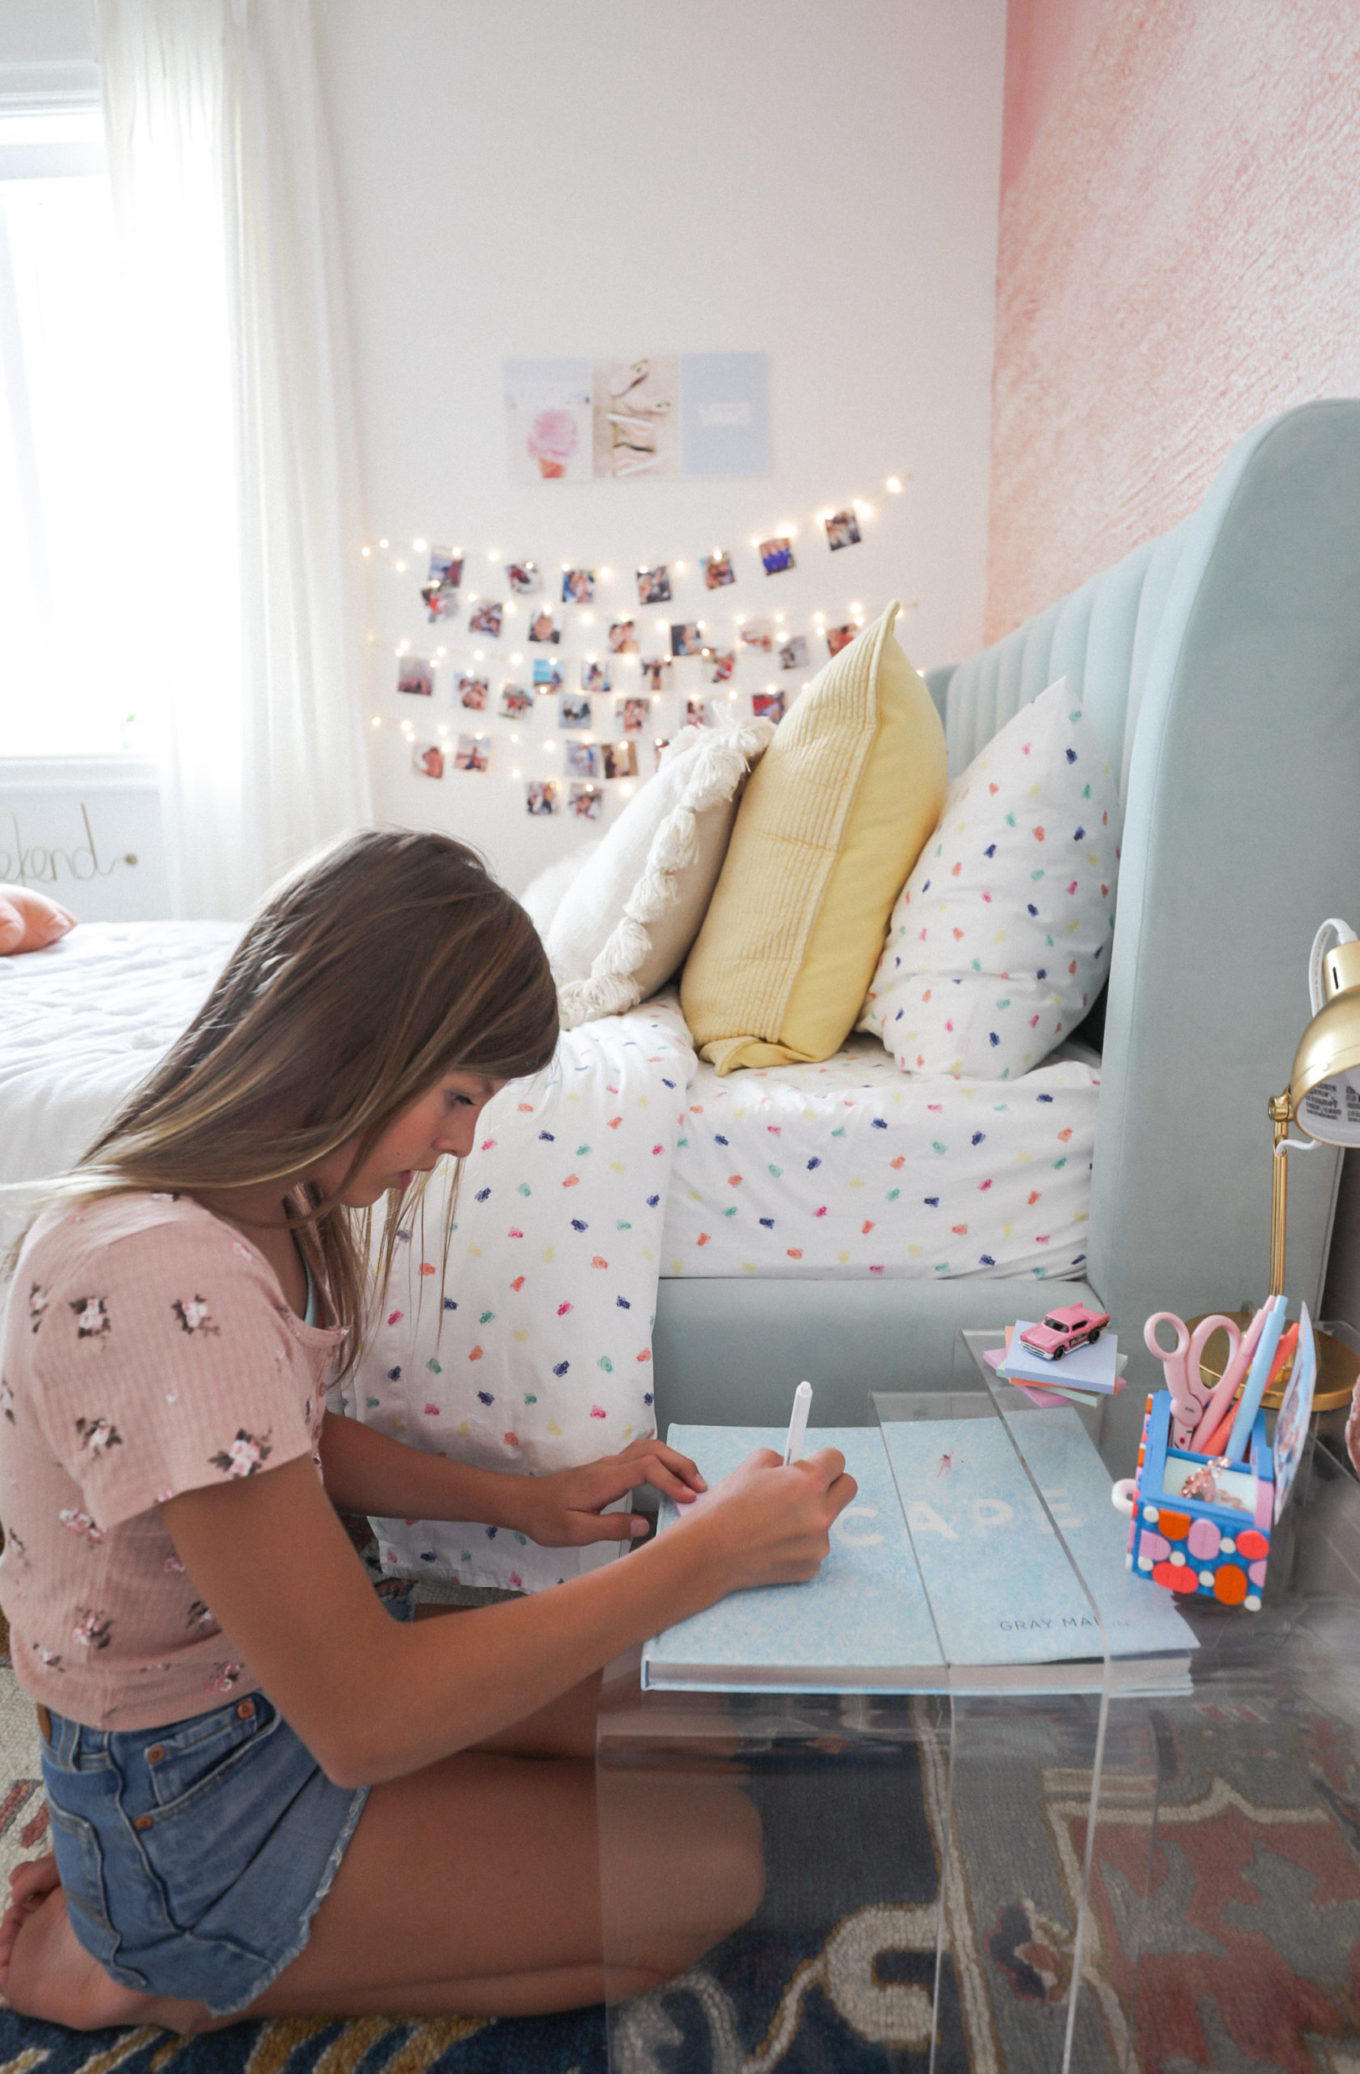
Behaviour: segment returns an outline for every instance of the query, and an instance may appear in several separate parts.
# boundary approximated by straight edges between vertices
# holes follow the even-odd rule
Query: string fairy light
[[[864,601],[857,599],[833,614],[822,605],[806,612],[752,607],[749,592],[744,609],[722,612],[724,583],[709,581],[710,563],[726,563],[729,551],[717,544],[700,562],[682,555],[638,562],[638,570],[658,571],[663,579],[686,580],[692,571],[703,579],[707,617],[701,619],[680,601],[664,600],[675,616],[655,618],[652,626],[663,651],[648,670],[654,686],[664,680],[667,688],[650,690],[652,713],[668,699],[685,700],[697,719],[715,715],[711,686],[726,684],[724,704],[734,708],[744,693],[732,680],[734,659],[752,649],[757,655],[777,644],[786,672],[815,661],[804,650],[809,637],[825,643],[831,656],[864,625]],[[439,617],[451,622],[464,605],[470,620],[476,607],[489,623],[467,631],[498,633],[495,612],[503,624],[520,614],[519,590],[545,591],[545,596],[522,607],[530,620],[547,613],[557,619],[557,632],[536,661],[528,713],[537,715],[540,695],[549,694],[556,719],[565,717],[554,695],[573,692],[570,679],[577,670],[588,715],[591,701],[621,686],[620,699],[629,695],[646,660],[635,635],[629,646],[615,646],[613,625],[609,650],[602,660],[596,651],[568,662],[561,647],[572,648],[572,633],[595,627],[596,611],[569,608],[588,606],[619,579],[616,569],[604,563],[592,570],[589,558],[561,559],[562,605],[570,609],[558,616],[551,584],[533,573],[553,566],[533,561],[507,566],[497,545],[485,549],[486,564],[504,571],[509,596],[469,589],[458,595],[466,563],[463,548],[432,547],[425,535],[411,536],[409,553],[432,558],[425,594],[432,627]],[[825,503],[801,523],[797,516],[783,517],[766,532],[750,534],[751,546],[760,554],[766,578],[797,568],[805,577],[811,566],[805,541],[795,558],[791,545],[808,529],[825,530],[828,549],[833,552],[861,543],[860,524],[873,525],[879,515],[873,497],[857,494],[834,505]],[[637,787],[617,769],[630,758],[616,758],[593,732],[589,718],[566,736],[539,738],[544,767],[587,781],[586,791],[627,801]],[[483,646],[471,651],[468,662],[457,661],[457,628],[449,627],[449,638],[432,647],[407,635],[385,644],[380,630],[368,632],[369,646],[386,645],[404,667],[415,663],[424,682],[407,668],[409,680],[402,688],[431,694],[434,666],[452,667],[455,679],[487,664],[488,652]],[[408,577],[411,566],[404,552],[394,550],[388,536],[360,545],[360,556],[371,566],[381,562],[394,577]],[[546,810],[531,785],[525,801],[531,812],[558,812],[567,804],[559,779],[544,779],[538,784],[556,799]],[[804,686],[798,681],[784,688],[773,682],[750,697],[785,710]],[[633,619],[641,627],[636,604],[629,598],[607,604],[606,613],[617,621]],[[911,477],[894,473],[881,480],[881,495],[900,498]],[[491,663],[517,675],[526,666],[523,651],[512,651],[507,660],[492,654]],[[596,753],[584,766],[567,764],[567,744],[573,740]],[[418,769],[422,750],[411,720],[401,719],[398,732],[415,749]],[[696,627],[700,646],[693,650],[672,626]],[[450,724],[435,723],[441,749],[449,750]],[[802,618],[810,634],[790,636],[790,623]],[[452,596],[445,600],[430,591],[441,577]],[[599,755],[616,775],[600,783]],[[570,580],[574,571],[592,572],[589,586]],[[516,784],[524,781],[523,765],[515,765],[508,774]],[[516,704],[501,704],[500,718],[516,717]],[[697,663],[700,677],[685,682],[684,671]],[[373,714],[370,728],[382,730],[385,716]],[[517,728],[509,736],[518,751],[522,737]],[[516,579],[524,568],[532,572],[529,584]],[[488,739],[485,726],[472,739],[481,744]],[[518,685],[507,682],[503,690],[525,695]],[[919,610],[914,600],[903,611]],[[803,663],[792,660],[803,649]],[[672,732],[662,720],[663,736]],[[631,760],[637,753],[630,740]]]

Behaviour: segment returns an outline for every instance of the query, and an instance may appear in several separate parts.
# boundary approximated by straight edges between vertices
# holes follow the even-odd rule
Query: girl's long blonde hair
[[[197,1016],[56,1191],[59,1198],[138,1190],[208,1193],[294,1180],[343,1146],[353,1146],[348,1179],[399,1114],[452,1068],[507,1080],[538,1072],[553,1056],[558,1034],[556,991],[540,941],[525,911],[492,877],[477,854],[452,838],[425,832],[375,829],[344,840],[299,869],[269,894]],[[370,1217],[339,1204],[345,1182],[327,1199],[311,1184],[298,1191],[299,1219],[315,1234],[336,1313],[347,1334],[340,1373],[352,1367],[361,1345],[369,1299],[381,1289],[408,1199],[389,1195],[378,1276],[370,1275]]]

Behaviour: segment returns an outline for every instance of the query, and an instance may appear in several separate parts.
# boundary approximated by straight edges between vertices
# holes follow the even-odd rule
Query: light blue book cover
[[[1102,1656],[1101,1631],[1090,1601],[1098,1608],[1111,1658],[1187,1657],[1198,1642],[1169,1594],[1133,1577],[1125,1565],[1128,1522],[1111,1504],[1110,1475],[1074,1410],[1052,1409],[1023,1414],[1008,1423],[991,1418],[885,1423],[883,1435],[906,1520],[947,1659],[954,1664],[1032,1663]],[[1062,1535],[1060,1540],[1017,1462],[1011,1431]],[[1069,1546],[1091,1598],[1084,1594],[1062,1542]]]
[[[857,1496],[831,1529],[830,1552],[812,1581],[740,1591],[652,1638],[643,1651],[643,1686],[801,1691],[852,1687],[865,1690],[940,1689],[947,1683],[935,1629],[903,1523],[893,1480],[877,1427],[810,1430],[802,1453],[828,1446],[840,1449],[858,1486]],[[696,1459],[711,1486],[759,1448],[784,1449],[785,1430],[674,1425],[667,1434],[669,1444]],[[675,1523],[677,1508],[663,1499],[657,1531]]]
[[[1051,1362],[1024,1346],[1019,1336],[1037,1321],[1019,1320],[1002,1365],[1003,1372],[1009,1377],[1043,1386],[1058,1388],[1068,1386],[1105,1395],[1114,1394],[1116,1385],[1117,1339],[1107,1328],[1094,1344],[1084,1344]]]

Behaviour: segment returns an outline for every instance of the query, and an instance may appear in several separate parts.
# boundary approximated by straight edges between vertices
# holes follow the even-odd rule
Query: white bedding
[[[200,1006],[241,930],[234,924],[161,922],[152,924],[83,924],[48,950],[0,959],[0,1231],[0,1244],[26,1220],[27,1182],[61,1171],[81,1153]]]

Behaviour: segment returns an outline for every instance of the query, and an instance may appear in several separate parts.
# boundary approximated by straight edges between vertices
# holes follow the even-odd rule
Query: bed
[[[1285,1079],[1306,1011],[1306,949],[1322,916],[1353,913],[1360,876],[1360,584],[1360,403],[1334,400],[1286,412],[1239,443],[1198,512],[982,654],[929,675],[955,773],[1055,677],[1066,676],[1117,768],[1124,807],[1123,855],[1100,1056],[1079,1039],[1011,1084],[906,1081],[878,1040],[858,1035],[823,1065],[719,1076],[697,1059],[672,993],[572,1033],[542,1088],[513,1090],[463,1176],[448,1294],[420,1230],[351,1410],[424,1442],[531,1468],[569,1442],[538,1379],[557,1373],[546,1336],[570,1329],[573,1390],[587,1360],[599,1383],[599,1451],[651,1421],[781,1423],[794,1379],[810,1375],[826,1423],[863,1420],[870,1389],[940,1387],[957,1328],[1011,1323],[1030,1285],[1051,1282],[1136,1324],[1154,1308],[1201,1310],[1239,1304],[1263,1287],[1268,1252],[1270,1149],[1265,1100]],[[220,924],[85,926],[50,951],[0,962],[0,1197],[12,1229],[34,1179],[70,1158],[201,999],[233,936]],[[1323,1149],[1290,1176],[1288,1289],[1317,1309],[1339,1163]],[[1036,1157],[1063,1175],[1035,1217],[1014,1179]],[[1140,1396],[1135,1388],[1110,1407],[1109,1453],[1129,1454]],[[453,1564],[486,1581],[509,1574],[499,1552],[489,1570],[459,1550]],[[986,1229],[963,1205],[997,1185]],[[409,1543],[393,1567],[447,1560]],[[516,1276],[505,1249],[550,1271]]]

